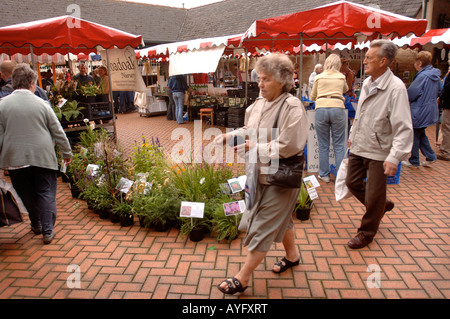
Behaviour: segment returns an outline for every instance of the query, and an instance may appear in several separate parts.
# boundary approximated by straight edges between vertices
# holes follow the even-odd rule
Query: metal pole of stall
[[[303,62],[303,35],[304,34],[300,33],[300,56],[299,75],[299,88],[297,92],[297,96],[300,100],[301,99],[302,83]]]
[[[110,50],[106,49],[107,68],[108,72],[109,86],[109,103],[111,103],[112,117],[114,133],[114,139],[116,143],[117,141],[116,121],[116,120],[113,96],[112,89],[112,85],[110,68],[109,57],[109,51]]]
[[[33,51],[33,47],[30,43],[30,52],[32,64],[32,66],[35,71],[37,71],[37,67],[36,67],[34,55]]]

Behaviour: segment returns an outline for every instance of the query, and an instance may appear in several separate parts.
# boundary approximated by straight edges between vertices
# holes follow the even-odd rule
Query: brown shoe
[[[441,154],[437,154],[437,159],[445,161],[450,161],[450,156],[446,156]]]
[[[352,249],[358,249],[362,248],[366,246],[373,241],[373,238],[369,238],[365,236],[362,232],[360,232],[352,239],[347,243],[348,247]]]

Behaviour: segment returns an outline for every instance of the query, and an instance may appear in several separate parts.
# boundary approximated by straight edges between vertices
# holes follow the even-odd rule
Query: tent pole
[[[300,100],[301,98],[301,93],[303,85],[302,86],[302,81],[303,63],[303,35],[304,34],[300,33],[300,57],[299,76],[299,88],[297,92],[297,96]]]
[[[32,66],[35,71],[37,71],[36,64],[35,65],[35,60],[34,56],[33,49],[32,45],[30,43],[30,52],[31,56]]]
[[[248,88],[249,76],[248,67],[249,63],[248,58],[248,53],[246,47],[245,49],[245,69],[246,73],[245,86],[245,98],[247,103],[248,101]]]
[[[116,124],[116,120],[114,104],[112,89],[112,85],[110,68],[109,57],[108,49],[106,49],[106,58],[108,74],[109,84],[109,103],[111,103],[112,117],[114,132],[114,140],[117,144],[117,137]]]

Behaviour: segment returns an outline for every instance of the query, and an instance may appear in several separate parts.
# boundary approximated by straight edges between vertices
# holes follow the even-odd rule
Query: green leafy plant
[[[313,202],[307,190],[304,182],[302,182],[302,186],[301,186],[297,201],[297,204],[295,210],[302,209],[307,209],[311,208]]]
[[[152,178],[156,178],[161,181],[163,177],[165,167],[165,160],[163,150],[158,138],[154,139],[152,138],[151,142],[142,135],[142,139],[141,143],[136,143],[130,158],[135,173],[150,173],[152,176]]]
[[[84,115],[81,111],[85,109],[85,107],[79,106],[77,101],[73,100],[74,101],[68,101],[62,106],[60,112],[61,110],[62,117],[63,115],[66,120],[66,121],[70,121],[72,119],[77,119],[80,115]]]
[[[177,196],[178,194],[173,185],[162,185],[156,182],[152,186],[150,194],[135,196],[133,196],[133,212],[139,216],[144,217],[144,223],[145,227],[150,227],[159,223],[160,225],[164,226],[168,224],[174,225],[178,220],[178,216],[181,203],[181,199]]]
[[[113,212],[116,214],[124,216],[128,216],[133,214],[133,205],[128,200],[124,199],[121,198],[120,200],[116,200],[112,208]]]
[[[230,242],[239,236],[239,232],[238,227],[242,217],[242,214],[227,216],[224,214],[223,204],[234,201],[234,199],[230,196],[225,196],[218,201],[214,208],[212,223],[214,232],[217,234],[217,238],[220,242],[220,240],[226,239]]]
[[[100,88],[94,84],[90,83],[89,84],[80,86],[80,92],[83,96],[87,97],[88,96],[95,96],[102,93],[101,88]]]

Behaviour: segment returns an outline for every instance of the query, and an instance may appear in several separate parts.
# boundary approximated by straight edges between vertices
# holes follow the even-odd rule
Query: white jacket
[[[413,144],[413,129],[407,91],[403,82],[388,69],[374,90],[369,93],[369,86],[372,82],[370,77],[364,81],[359,100],[353,125],[350,134],[351,147],[350,150],[352,154],[371,159],[381,161],[388,161],[394,164],[398,165],[399,162],[408,158]]]

